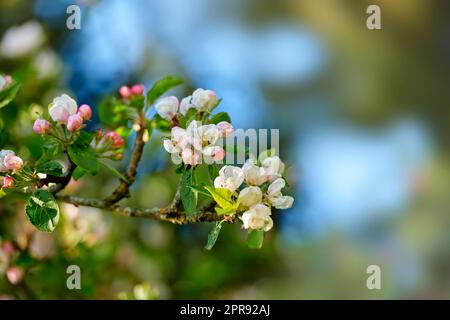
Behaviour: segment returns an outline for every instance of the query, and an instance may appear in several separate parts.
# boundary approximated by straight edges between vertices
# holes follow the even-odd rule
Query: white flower
[[[267,181],[268,178],[266,174],[264,169],[254,164],[254,162],[250,160],[248,160],[244,165],[242,168],[244,173],[247,184],[252,185],[258,186],[262,184]]]
[[[239,188],[242,183],[244,179],[244,175],[242,169],[238,167],[232,166],[223,166],[219,172],[219,176],[215,179],[214,184],[215,188],[225,188],[233,192],[238,188]]]
[[[256,204],[261,203],[262,199],[262,193],[261,188],[253,186],[252,186],[244,188],[239,194],[238,198],[241,204],[247,207],[250,207]]]
[[[257,204],[252,206],[248,211],[244,212],[241,218],[245,229],[258,229],[256,230],[262,229],[265,231],[269,231],[273,226],[273,221],[271,217],[270,218],[271,213],[270,209],[266,206],[262,204]]]
[[[281,192],[281,191],[285,186],[285,180],[282,178],[278,178],[271,183],[268,189],[268,197],[270,202],[275,208],[282,209],[286,209],[291,208],[293,204],[294,198],[290,196],[283,196]]]
[[[163,143],[164,147],[168,153],[177,153],[181,152],[181,150],[187,146],[189,142],[189,138],[187,132],[183,129],[179,127],[173,127],[171,131],[171,139],[165,139]]]
[[[166,97],[159,100],[155,107],[156,111],[162,118],[166,120],[171,121],[172,119],[176,114],[178,110],[179,104],[178,98],[174,96],[169,96],[171,97]]]
[[[5,172],[9,171],[6,167],[4,163],[4,160],[6,156],[10,154],[15,155],[15,153],[13,151],[4,149],[0,151],[0,172]]]
[[[216,125],[212,124],[208,124],[210,125],[205,125],[198,127],[198,132],[202,140],[202,144],[215,144],[219,138],[220,134],[220,133]]]
[[[210,90],[205,90],[201,88],[195,90],[192,96],[192,104],[196,107],[198,111],[210,111],[215,105],[217,101],[216,94],[214,91]]]
[[[182,150],[181,155],[183,162],[187,165],[195,166],[195,165],[199,164],[200,160],[200,156],[197,151],[190,149],[192,148],[187,148]]]
[[[44,33],[42,28],[40,24],[36,21],[30,21],[22,25],[14,27],[8,29],[4,35],[0,44],[0,56],[7,58],[20,58],[29,54],[36,50],[44,41]]]
[[[180,113],[184,116],[187,114],[188,110],[196,107],[191,103],[192,97],[193,96],[189,96],[184,98],[183,98],[180,103]]]
[[[234,130],[231,124],[225,121],[224,121],[217,123],[217,127],[220,133],[220,137],[225,138],[229,137],[233,132]]]
[[[264,174],[268,176],[269,181],[273,181],[281,176],[284,170],[285,166],[278,156],[274,156],[266,158],[262,162],[262,167],[264,170]]]
[[[50,115],[54,121],[59,122],[67,122],[68,118],[72,115],[76,114],[77,110],[77,105],[76,101],[66,94],[61,95],[61,96],[54,98],[53,102],[49,106],[49,111]]]

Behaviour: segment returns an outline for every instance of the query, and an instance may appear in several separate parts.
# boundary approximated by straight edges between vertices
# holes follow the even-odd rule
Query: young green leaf
[[[174,76],[167,76],[157,81],[149,91],[147,94],[147,104],[150,105],[152,104],[160,97],[166,92],[172,88],[184,82],[182,78]]]
[[[87,173],[87,171],[78,166],[77,166],[72,175],[72,177],[74,180],[78,180],[82,177]]]
[[[217,240],[222,227],[222,223],[225,221],[220,221],[216,222],[213,228],[208,235],[208,238],[207,243],[205,247],[206,250],[211,250],[214,246]]]
[[[213,198],[216,202],[222,209],[226,209],[232,207],[234,204],[232,200],[232,195],[233,193],[229,190],[225,188],[216,188],[209,186],[205,186],[205,190],[206,188],[212,196]]]
[[[63,167],[60,162],[59,162],[55,160],[51,160],[51,161],[41,163],[35,168],[38,173],[44,173],[49,175],[61,177],[63,174]]]
[[[187,215],[194,213],[196,209],[197,205],[198,195],[197,191],[193,190],[191,186],[195,185],[195,176],[193,168],[189,168],[184,170],[182,177],[181,194],[181,198],[183,206],[185,210]]]
[[[250,229],[248,233],[247,242],[248,247],[254,249],[258,249],[262,247],[264,236],[264,231],[262,230],[258,230]]]
[[[68,147],[68,154],[70,158],[76,165],[89,172],[95,175],[99,171],[98,161],[96,157],[95,150],[90,146],[85,146],[77,144],[73,144]]]
[[[189,186],[195,191],[208,197],[212,197],[210,193],[203,187],[205,186],[200,186],[193,185]]]
[[[57,203],[55,199],[51,193],[45,190],[37,190],[28,200],[25,210],[28,217],[31,223],[39,230],[45,232],[52,232],[55,228],[59,220],[59,208]]]
[[[19,82],[13,82],[5,88],[4,89],[0,91],[0,109],[4,107],[10,103],[16,96],[21,85]]]
[[[227,112],[220,112],[213,116],[210,121],[211,124],[217,124],[223,121],[225,121],[229,123],[231,123],[231,119]]]
[[[219,174],[219,169],[217,165],[218,164],[210,164],[212,165],[208,165],[208,170],[209,176],[211,181],[214,182],[214,181]]]

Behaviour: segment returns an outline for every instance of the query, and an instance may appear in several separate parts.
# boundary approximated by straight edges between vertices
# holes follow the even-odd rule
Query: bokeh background
[[[312,299],[449,298],[450,288],[450,107],[450,25],[448,1],[398,0],[303,0],[260,1],[256,0],[166,0],[162,1],[124,0],[1,0],[0,5],[0,70],[25,83],[15,101],[0,111],[0,148],[13,148],[27,160],[39,157],[39,138],[32,134],[31,121],[60,92],[68,92],[80,102],[96,107],[103,96],[115,92],[121,85],[142,82],[148,87],[165,74],[183,75],[187,83],[174,91],[179,96],[187,95],[196,87],[214,89],[223,100],[220,109],[229,112],[236,128],[280,128],[282,158],[292,165],[289,175],[291,190],[296,199],[293,209],[276,213],[275,228],[267,234],[263,248],[257,251],[246,248],[244,232],[236,225],[226,225],[213,251],[203,250],[210,224],[179,227],[142,219],[132,219],[93,209],[62,205],[63,218],[54,234],[35,232],[23,213],[23,199],[16,195],[0,199],[0,236],[3,242],[14,241],[18,254],[14,263],[26,272],[22,281],[14,286],[5,276],[0,263],[0,294],[1,298],[74,299],[170,299],[179,298],[206,299]],[[147,145],[131,205],[162,206],[168,203],[175,192],[177,178],[157,136]],[[105,173],[70,184],[69,193],[101,197],[109,193],[117,182]],[[77,263],[82,269],[82,290],[66,289],[66,266]],[[76,3],[82,8],[81,30],[66,29],[66,6]],[[366,29],[366,9],[371,3],[381,6],[382,30]],[[366,268],[374,264],[382,268],[382,290],[368,290]],[[91,128],[100,127],[96,111]]]

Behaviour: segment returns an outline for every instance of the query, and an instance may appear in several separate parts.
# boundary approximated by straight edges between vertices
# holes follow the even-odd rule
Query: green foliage
[[[181,194],[181,198],[183,206],[185,210],[188,215],[194,213],[197,207],[198,195],[197,191],[192,188],[191,187],[196,185],[195,179],[195,175],[194,168],[186,168],[183,173],[182,177]]]
[[[122,101],[114,97],[109,97],[102,101],[99,106],[98,110],[100,119],[104,124],[110,127],[115,128],[121,126],[126,126],[130,118],[130,108]]]
[[[37,172],[59,177],[63,175],[63,166],[59,162],[55,160],[51,160],[51,161],[41,163],[35,167]]]
[[[90,145],[94,134],[82,131],[76,141],[68,147],[68,154],[71,160],[79,167],[80,167],[86,171],[96,175],[99,169],[98,162],[95,151]]]
[[[10,103],[16,96],[18,92],[21,85],[19,82],[13,82],[5,88],[4,89],[0,91],[0,109],[4,107]]]
[[[230,214],[234,214],[240,205],[238,201],[235,202],[232,197],[234,193],[225,188],[216,188],[209,186],[205,186],[205,188],[211,195],[215,201],[219,205],[216,208],[216,212],[223,215]]]
[[[51,193],[45,190],[37,190],[29,199],[26,205],[25,211],[31,223],[39,230],[45,232],[52,232],[55,228],[58,223],[59,219],[59,208],[57,203],[55,199]]]
[[[169,90],[178,85],[182,84],[185,81],[181,78],[176,76],[167,76],[157,81],[149,91],[147,94],[147,104],[149,105],[153,104],[156,100]]]
[[[222,228],[222,225],[224,221],[220,221],[216,222],[213,228],[208,235],[207,243],[205,247],[206,250],[211,250],[214,246],[218,238],[220,232]]]
[[[231,123],[231,119],[228,113],[224,112],[219,112],[211,118],[210,123],[213,124],[217,124],[223,121],[225,121]]]
[[[88,172],[82,168],[78,166],[77,166],[72,175],[72,177],[74,180],[78,180],[82,177]]]
[[[248,233],[247,242],[248,247],[254,249],[259,249],[262,247],[264,236],[264,230],[258,230],[250,229]]]
[[[120,179],[126,182],[128,182],[127,178],[118,171],[113,167],[107,163],[101,160],[97,161],[104,167],[108,169],[111,173]]]

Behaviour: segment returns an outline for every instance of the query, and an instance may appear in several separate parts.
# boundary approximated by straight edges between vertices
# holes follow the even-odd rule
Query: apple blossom
[[[67,123],[67,129],[71,132],[75,132],[79,130],[82,126],[83,122],[83,118],[78,114],[74,114],[69,117]]]
[[[82,119],[86,121],[91,119],[92,114],[92,110],[89,105],[85,104],[83,104],[78,108],[78,112],[77,112],[82,118]]]
[[[220,137],[226,138],[230,136],[233,132],[234,130],[232,126],[229,122],[224,121],[217,123],[217,127],[220,133]]]
[[[3,178],[3,183],[2,187],[5,188],[12,188],[14,184],[14,181],[12,177],[7,176]]]
[[[121,148],[124,144],[125,143],[124,141],[117,132],[113,131],[109,131],[105,136],[105,140],[112,143],[112,147],[115,148]]]
[[[262,229],[265,231],[269,231],[273,226],[273,221],[271,217],[270,218],[271,213],[270,209],[266,206],[262,204],[257,204],[250,207],[249,211],[244,212],[241,218],[245,229],[254,229],[258,230]]]
[[[136,84],[132,86],[131,91],[133,95],[143,95],[143,94],[145,90],[144,85],[142,84]]]
[[[256,204],[261,203],[262,199],[262,192],[260,188],[255,186],[245,187],[239,194],[238,198],[240,203],[241,204],[247,207],[250,207]]]
[[[240,187],[244,179],[244,175],[242,169],[238,167],[232,166],[226,166],[222,167],[219,172],[219,176],[214,180],[214,186],[217,188],[225,188],[233,192]]]
[[[66,94],[62,94],[61,96],[54,98],[53,102],[49,105],[49,112],[52,119],[56,122],[66,123],[70,116],[76,114],[77,110],[77,105],[76,101]]]
[[[222,147],[218,146],[208,146],[203,149],[203,153],[204,155],[212,158],[215,162],[222,160],[225,156],[225,151]]]
[[[4,157],[3,164],[7,171],[14,170],[19,170],[22,168],[23,164],[23,160],[19,157],[17,156],[13,153],[9,153]]]
[[[22,269],[18,267],[10,267],[6,272],[7,279],[8,279],[10,283],[14,285],[19,283],[23,278],[24,274]]]
[[[254,162],[250,160],[249,160],[243,165],[242,169],[244,173],[247,184],[251,185],[258,186],[262,184],[267,181],[268,177],[265,173],[264,169],[254,164]]]
[[[210,90],[205,90],[201,88],[197,88],[192,95],[192,104],[195,105],[196,109],[199,111],[209,111],[216,105],[217,101],[216,94],[214,91]]]
[[[282,209],[287,209],[292,207],[294,199],[290,196],[283,196],[281,192],[281,191],[285,186],[285,180],[282,178],[278,178],[271,183],[268,189],[268,195],[269,201],[275,208]]]
[[[119,90],[119,92],[122,97],[127,99],[128,98],[132,95],[132,89],[127,86],[122,86]]]
[[[180,103],[180,113],[184,116],[187,114],[188,110],[196,107],[191,103],[192,97],[193,96],[189,96],[184,98],[183,98]]]
[[[156,112],[164,119],[170,121],[174,118],[178,110],[179,104],[178,98],[174,96],[170,96],[160,99],[159,101],[155,106]]]
[[[187,165],[195,166],[200,163],[200,158],[199,154],[190,148],[187,148],[182,150],[181,155],[183,162]]]
[[[10,154],[16,154],[13,151],[4,149],[0,151],[0,172],[7,172],[8,170],[5,165],[4,162],[5,157]]]
[[[273,181],[281,176],[285,168],[285,166],[278,156],[273,156],[267,158],[262,161],[262,166],[264,170],[265,175],[267,175],[269,180],[269,181]]]
[[[36,119],[33,126],[33,131],[38,134],[45,134],[49,133],[51,129],[51,125],[47,120],[41,119]]]

